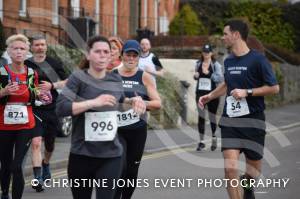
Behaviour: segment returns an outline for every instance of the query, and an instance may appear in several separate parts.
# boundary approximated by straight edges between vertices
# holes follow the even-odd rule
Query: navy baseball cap
[[[202,52],[204,52],[208,53],[213,51],[212,48],[213,47],[209,44],[205,44],[202,49]]]
[[[123,47],[122,51],[125,52],[133,51],[137,53],[138,54],[139,54],[141,50],[140,45],[136,40],[127,40],[123,46]]]

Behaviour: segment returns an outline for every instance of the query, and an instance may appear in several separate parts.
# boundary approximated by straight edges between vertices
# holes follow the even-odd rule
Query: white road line
[[[273,177],[279,175],[277,174],[279,173],[275,172],[270,175]]]
[[[254,193],[259,194],[265,194],[269,192],[262,191],[258,191]]]

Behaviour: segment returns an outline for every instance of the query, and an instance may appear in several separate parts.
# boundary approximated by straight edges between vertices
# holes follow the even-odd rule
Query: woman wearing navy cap
[[[113,71],[122,77],[123,86],[125,93],[125,97],[130,98],[136,96],[140,96],[146,104],[147,110],[158,110],[161,106],[161,101],[158,93],[155,87],[154,81],[150,74],[139,69],[138,67],[140,51],[140,46],[138,42],[134,40],[128,40],[123,47],[122,54],[123,66]],[[124,149],[123,160],[124,167],[122,174],[122,178],[127,181],[128,180],[134,181],[137,179],[139,166],[143,153],[147,135],[147,121],[146,114],[141,115],[139,118],[130,108],[118,115],[119,123],[118,133],[120,137],[120,140]],[[130,199],[135,189],[135,186],[128,186],[123,188],[119,188],[115,197],[115,199]]]
[[[222,67],[219,62],[216,61],[213,55],[212,48],[211,44],[205,44],[202,49],[201,57],[196,63],[194,78],[197,82],[196,89],[196,103],[198,103],[199,98],[204,95],[215,89],[217,84],[221,83],[223,80]],[[214,151],[217,147],[217,139],[215,135],[216,127],[216,113],[218,108],[219,102],[219,98],[217,98],[207,104],[209,113],[209,117],[212,133],[212,141],[211,150]],[[200,136],[200,141],[196,150],[200,151],[205,148],[205,144],[203,143],[205,130],[205,111],[198,108],[198,129]]]

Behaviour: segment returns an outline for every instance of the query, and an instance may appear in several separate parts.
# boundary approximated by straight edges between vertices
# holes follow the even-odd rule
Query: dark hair
[[[229,27],[231,31],[236,31],[240,33],[242,39],[245,41],[247,40],[249,31],[249,27],[248,27],[247,23],[242,20],[238,19],[235,19],[231,20],[226,23],[225,22],[224,28],[225,26],[229,26]]]
[[[212,54],[211,59],[212,60],[212,63],[215,63],[217,61],[216,58],[214,54]],[[201,52],[201,58],[200,59],[202,63],[204,61],[204,58],[202,52]],[[213,52],[212,52],[213,53]]]
[[[89,52],[93,47],[94,43],[99,42],[104,42],[108,44],[110,49],[111,49],[111,45],[109,41],[106,37],[98,35],[90,37],[86,44],[87,44],[86,47],[87,52]],[[80,62],[79,67],[79,68],[83,70],[84,69],[90,68],[89,67],[89,61],[87,60],[85,56],[84,57]]]

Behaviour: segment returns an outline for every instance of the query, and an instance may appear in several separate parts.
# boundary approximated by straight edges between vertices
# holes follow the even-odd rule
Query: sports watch
[[[248,96],[252,96],[253,94],[253,89],[247,89],[247,94]]]

